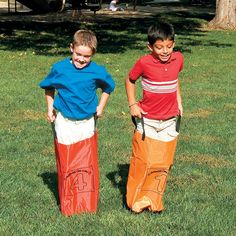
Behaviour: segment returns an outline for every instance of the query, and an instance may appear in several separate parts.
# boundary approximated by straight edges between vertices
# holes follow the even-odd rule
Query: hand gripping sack
[[[58,176],[58,188],[60,201],[61,211],[63,215],[69,216],[74,214],[78,214],[84,212],[96,212],[98,203],[99,187],[99,177],[98,160],[97,137],[97,131],[92,137],[78,142],[73,144],[68,145],[62,144],[57,142],[57,139],[55,139],[55,146],[56,160]]]
[[[144,139],[142,139],[142,134],[136,131],[134,134],[132,144],[132,156],[130,164],[127,186],[127,195],[126,195],[128,207],[133,211],[138,213],[147,208],[151,211],[156,212],[162,211],[164,208],[162,201],[162,199],[166,185],[167,178],[171,167],[173,164],[173,160],[177,142],[177,138],[169,142],[165,142],[154,139],[147,137]]]

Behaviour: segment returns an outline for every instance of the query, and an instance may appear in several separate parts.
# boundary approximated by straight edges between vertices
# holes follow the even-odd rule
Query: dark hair
[[[155,24],[149,27],[148,32],[148,41],[150,45],[152,45],[158,40],[162,40],[162,41],[167,39],[175,41],[174,40],[175,34],[174,29],[172,25],[168,23],[163,22],[161,23]]]

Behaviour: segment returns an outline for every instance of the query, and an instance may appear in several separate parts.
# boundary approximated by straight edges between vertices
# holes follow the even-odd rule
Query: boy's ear
[[[70,50],[72,54],[73,52],[73,44],[71,42],[70,46]]]
[[[147,46],[150,51],[153,52],[153,46],[152,45],[148,43]]]

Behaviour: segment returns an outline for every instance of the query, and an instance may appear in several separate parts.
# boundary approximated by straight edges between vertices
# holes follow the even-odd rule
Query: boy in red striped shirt
[[[168,174],[173,162],[174,154],[176,147],[178,132],[176,128],[178,118],[182,116],[183,110],[180,92],[179,77],[179,73],[183,68],[183,55],[179,52],[174,52],[175,41],[174,39],[175,33],[172,25],[167,23],[152,25],[148,30],[148,47],[151,53],[142,57],[138,60],[130,71],[125,83],[126,91],[131,115],[136,126],[136,130],[133,138],[132,155],[127,186],[127,204],[134,212],[140,212],[146,208],[152,211],[162,211],[164,208],[162,201]],[[136,99],[135,82],[141,77],[142,82],[143,97],[138,103]]]

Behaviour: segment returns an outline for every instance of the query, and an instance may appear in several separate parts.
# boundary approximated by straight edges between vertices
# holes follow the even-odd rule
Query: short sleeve
[[[43,89],[47,89],[50,90],[54,89],[53,82],[53,81],[56,76],[56,74],[57,74],[55,69],[53,67],[50,72],[43,81],[40,81],[42,82],[38,85]]]
[[[102,74],[101,78],[97,80],[97,88],[101,88],[103,92],[105,92],[109,94],[114,91],[115,85],[115,83],[111,76],[106,70],[103,66],[102,68],[103,68],[102,70]]]
[[[141,65],[141,60],[139,59],[135,64],[131,70],[130,70],[129,74],[129,78],[134,81],[135,81],[142,75],[143,71],[142,64]]]

